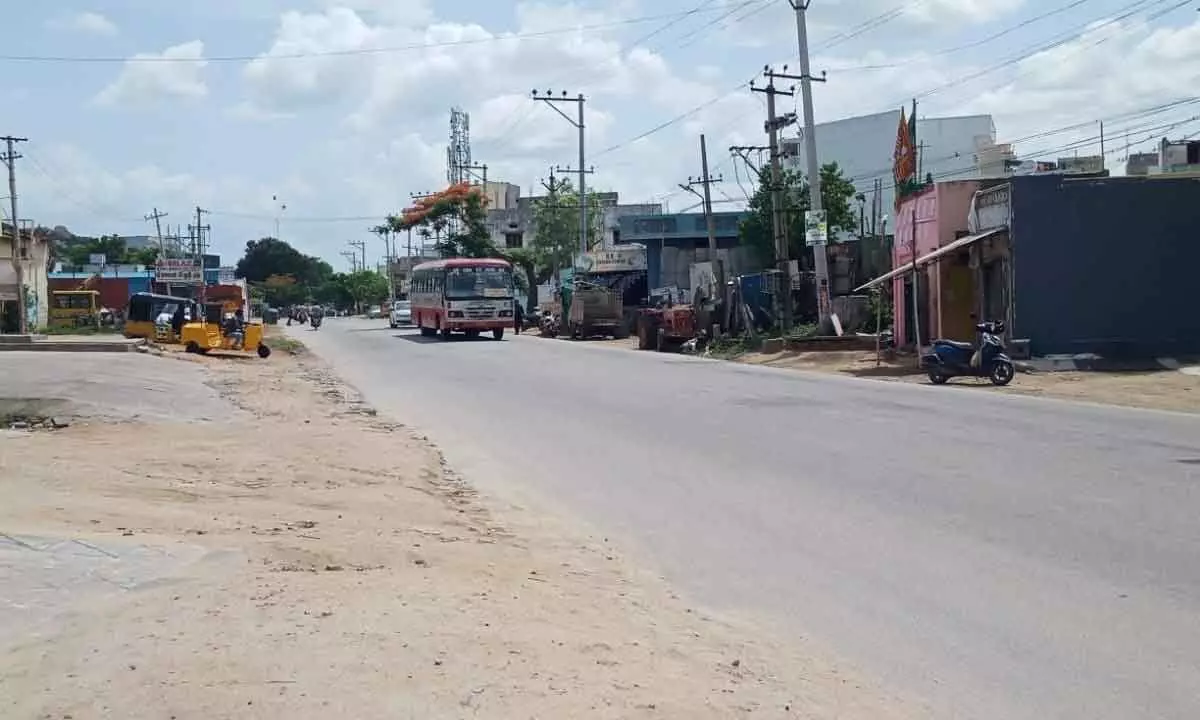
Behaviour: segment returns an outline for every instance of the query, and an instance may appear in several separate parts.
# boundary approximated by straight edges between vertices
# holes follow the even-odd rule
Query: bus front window
[[[512,273],[508,267],[461,267],[447,269],[445,298],[455,300],[488,299],[507,299],[513,297]]]

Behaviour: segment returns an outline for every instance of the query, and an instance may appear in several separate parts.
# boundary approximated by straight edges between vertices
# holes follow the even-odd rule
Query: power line
[[[36,63],[91,63],[100,64],[123,63],[150,64],[165,63],[169,64],[205,62],[212,63],[245,63],[257,60],[294,60],[325,57],[347,57],[397,53],[457,46],[467,46],[523,39],[532,39],[629,26],[661,20],[672,20],[663,29],[669,28],[682,19],[698,13],[719,11],[725,8],[702,8],[685,11],[619,19],[611,21],[520,33],[499,34],[488,37],[417,43],[371,48],[270,54],[213,56],[201,58],[187,58],[137,55],[130,57],[102,56],[4,55],[0,55],[0,61]],[[741,7],[757,3],[762,0],[749,0],[741,3]],[[710,5],[716,0],[711,0],[704,5]]]
[[[671,20],[628,43],[621,43],[620,53],[623,53],[634,49],[660,34],[675,27],[684,19],[703,12],[719,10],[724,8],[710,8],[717,0],[706,0],[689,10],[671,15]],[[499,145],[504,143],[518,127],[522,125],[534,112],[533,106],[525,106],[525,111],[517,118],[522,106],[516,105],[504,120],[505,129],[494,138],[482,141],[490,145]],[[744,0],[734,5],[732,12],[762,3],[764,8],[773,0]],[[550,82],[548,86],[558,86],[568,79],[569,72],[561,74]],[[709,26],[705,25],[701,30]]]
[[[1059,46],[1079,37],[1078,32],[1085,29],[1090,32],[1130,17],[1146,7],[1166,2],[1169,0],[1141,0],[1124,7],[1129,11],[1092,27],[1094,21],[1075,27],[1069,37],[1055,41],[1050,45],[1035,47],[982,71],[958,78],[917,95],[918,99],[964,83],[1008,66],[1013,65],[1035,54]],[[618,150],[689,118],[748,86],[750,81],[746,81],[720,94],[710,98],[702,103],[636,136],[606,148],[595,155],[604,155]],[[1191,0],[1178,0],[1171,10],[1188,4]],[[905,103],[907,99],[892,103],[887,107],[892,107]],[[914,64],[910,62],[900,66]]]

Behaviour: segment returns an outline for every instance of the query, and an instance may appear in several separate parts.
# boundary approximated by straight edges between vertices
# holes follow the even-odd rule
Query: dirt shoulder
[[[957,378],[950,381],[950,387],[1011,394],[1030,395],[1113,405],[1194,413],[1200,413],[1200,369],[1192,368],[1190,373],[1177,370],[1110,372],[1074,371],[1020,373],[1008,387],[995,388],[986,379]],[[874,352],[850,351],[826,351],[804,352],[786,351],[777,353],[748,352],[724,359],[741,363],[803,371],[821,372],[888,381],[927,383],[927,376],[916,369],[912,361],[887,360],[877,364]],[[587,342],[637,351],[636,339],[592,339]]]
[[[950,388],[968,388],[978,391],[1040,396],[1123,406],[1200,413],[1200,375],[1173,370],[1132,372],[1079,372],[1075,371],[1019,373],[1009,386],[999,389],[986,380],[970,378],[957,378],[950,381]],[[774,354],[746,353],[733,359],[739,362],[757,365],[807,371],[824,372],[889,381],[927,383],[927,376],[914,368],[912,361],[885,361],[877,364],[874,352],[799,352],[788,351]]]
[[[121,359],[95,355],[88,363],[122,362],[119,374],[153,376],[149,392],[130,382],[125,400],[133,408],[154,404],[156,413],[80,414],[65,430],[0,433],[0,606],[0,716],[16,718],[347,718],[582,717],[713,718],[746,717],[881,718],[909,716],[910,705],[867,689],[846,672],[747,623],[711,617],[629,567],[609,547],[547,531],[537,517],[496,517],[435,449],[400,425],[379,417],[314,358],[279,351],[268,361],[189,357]]]

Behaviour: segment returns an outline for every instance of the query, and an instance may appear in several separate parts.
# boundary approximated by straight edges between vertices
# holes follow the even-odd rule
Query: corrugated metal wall
[[[1067,179],[1060,175],[1013,178],[1013,242],[1014,338],[1029,338],[1034,355],[1094,353],[1110,358],[1175,356],[1200,353],[1200,307],[1197,303],[1197,271],[1200,267],[1200,180],[1133,178]]]

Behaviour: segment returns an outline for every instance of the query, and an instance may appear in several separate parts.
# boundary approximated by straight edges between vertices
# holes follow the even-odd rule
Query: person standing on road
[[[520,299],[514,301],[514,328],[515,334],[520,334],[523,328],[524,318],[524,311]]]

